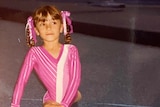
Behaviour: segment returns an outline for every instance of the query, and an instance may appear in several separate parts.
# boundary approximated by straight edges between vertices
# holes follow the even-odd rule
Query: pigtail
[[[64,38],[65,44],[70,44],[71,42],[71,36],[70,31],[70,27],[71,26],[67,25],[67,32],[65,36],[64,34]]]
[[[29,37],[30,33],[29,28],[28,26],[26,29],[26,42],[28,47],[32,47],[35,46],[35,41],[32,39],[34,38],[30,39],[30,35]]]
[[[28,47],[32,47],[35,46],[36,42],[37,42],[36,38],[36,34],[34,30],[33,20],[32,17],[30,17],[27,19],[27,23],[25,28],[26,42]]]
[[[64,41],[65,44],[70,44],[71,42],[71,33],[73,33],[73,28],[71,19],[69,18],[70,14],[70,12],[66,11],[61,11],[63,23],[64,31],[64,39],[65,43]]]

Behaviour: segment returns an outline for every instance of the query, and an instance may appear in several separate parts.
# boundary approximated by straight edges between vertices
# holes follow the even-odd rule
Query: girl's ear
[[[60,33],[63,33],[63,24],[61,24],[60,31]]]
[[[35,26],[34,29],[36,33],[37,36],[39,36],[39,32]]]

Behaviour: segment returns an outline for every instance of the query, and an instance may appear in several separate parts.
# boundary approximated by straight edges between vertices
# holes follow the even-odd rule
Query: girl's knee
[[[82,98],[82,96],[79,90],[77,93],[76,99],[75,97],[74,103],[79,102]]]

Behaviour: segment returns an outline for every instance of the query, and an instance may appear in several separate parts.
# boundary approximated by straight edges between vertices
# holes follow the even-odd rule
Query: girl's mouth
[[[46,33],[47,36],[52,35],[54,34],[52,33]]]

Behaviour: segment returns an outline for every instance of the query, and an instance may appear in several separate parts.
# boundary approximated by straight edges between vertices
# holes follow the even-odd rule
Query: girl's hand
[[[62,105],[54,101],[48,101],[44,103],[43,106],[44,107],[64,107]]]

